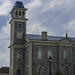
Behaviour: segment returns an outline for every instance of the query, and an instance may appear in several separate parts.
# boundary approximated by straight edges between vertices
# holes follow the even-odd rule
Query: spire
[[[66,32],[66,37],[68,37],[67,33]]]

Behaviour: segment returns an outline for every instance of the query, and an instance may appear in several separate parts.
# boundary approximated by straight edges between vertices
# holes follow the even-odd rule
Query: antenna
[[[68,37],[68,34],[66,32],[66,37]]]

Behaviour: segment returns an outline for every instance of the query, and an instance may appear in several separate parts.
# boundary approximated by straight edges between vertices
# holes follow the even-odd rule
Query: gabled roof
[[[54,36],[47,36],[47,41],[59,41],[65,38],[67,38],[73,41],[75,41],[75,38],[70,37],[66,37]],[[42,40],[42,35],[29,34],[26,34],[26,39],[31,40]]]

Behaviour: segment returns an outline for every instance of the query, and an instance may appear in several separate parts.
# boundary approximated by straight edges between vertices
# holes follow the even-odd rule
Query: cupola
[[[27,10],[24,6],[22,2],[18,1],[17,0],[13,8],[10,13],[13,20],[14,18],[17,19],[25,19],[26,10]]]

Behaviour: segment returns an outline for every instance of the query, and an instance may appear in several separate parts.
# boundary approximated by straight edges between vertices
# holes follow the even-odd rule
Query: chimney
[[[42,31],[42,40],[47,40],[47,32],[46,31]]]

